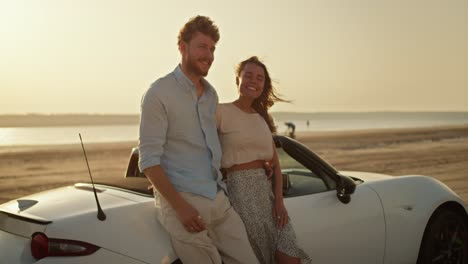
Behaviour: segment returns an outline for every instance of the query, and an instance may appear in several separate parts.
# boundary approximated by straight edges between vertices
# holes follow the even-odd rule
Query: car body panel
[[[147,263],[106,249],[100,249],[91,255],[86,256],[64,257],[50,257],[44,258],[32,263],[37,264],[91,264],[96,263],[96,264],[100,263],[105,264],[103,263],[122,264],[143,264]],[[159,262],[151,262],[154,263],[161,263]]]
[[[367,172],[351,171],[340,171],[340,174],[345,175],[350,177],[354,177],[362,180],[365,182],[377,181],[382,180],[386,180],[390,178],[393,178],[393,176],[384,174],[374,173]]]
[[[28,264],[36,262],[32,256],[30,248],[30,242],[31,238],[23,237],[3,230],[3,228],[0,228],[0,262],[2,263]]]
[[[4,210],[5,211],[0,211],[0,230],[1,230],[23,237],[27,238],[31,238],[31,235],[36,232],[42,232],[46,229],[46,225],[34,223],[35,222],[26,221],[18,217],[14,214],[6,213],[8,211]]]
[[[426,225],[429,219],[439,206],[447,202],[463,203],[459,196],[451,190],[444,184],[434,178],[423,176],[399,176],[382,181],[374,182],[369,184],[379,195],[385,212],[387,233],[386,250],[386,263],[416,263],[420,246]]]
[[[76,217],[77,215],[90,214],[96,214],[97,210],[95,198],[93,192],[76,188],[72,186],[68,186],[27,196],[21,199],[35,200],[37,203],[25,210],[19,212],[19,214],[28,214],[52,221]],[[109,208],[121,206],[132,203],[134,202],[114,196],[108,190],[99,190],[98,196],[101,201]],[[13,200],[5,204],[5,207],[9,210],[14,211],[18,206],[17,201]],[[71,201],[73,203],[73,207],[69,205]]]
[[[332,190],[325,192],[287,198],[285,202],[300,244],[313,259],[315,263],[415,263],[425,225],[431,214],[438,204],[448,201],[458,201],[456,195],[441,183],[428,177],[413,176],[409,177],[379,177],[373,176],[374,180],[368,180],[358,185],[349,204],[342,204],[336,197],[336,191]],[[151,263],[159,263],[163,260],[171,262],[177,258],[171,246],[168,234],[159,224],[154,213],[154,198],[143,195],[124,191],[102,185],[98,185],[101,204],[107,217],[105,221],[98,221],[96,206],[92,192],[70,186],[27,197],[28,199],[40,201],[34,206],[24,211],[54,221],[48,225],[26,223],[13,218],[6,220],[6,214],[0,214],[0,229],[23,230],[21,226],[29,226],[22,236],[14,239],[12,243],[24,250],[20,253],[28,255],[30,237],[27,235],[42,230],[48,237],[72,239],[92,243],[102,248],[91,256],[67,258],[60,262],[60,258],[52,257],[44,259],[36,263],[98,263],[108,259],[116,259],[114,263],[119,263],[119,259],[127,261]],[[62,197],[61,202],[55,202],[56,209],[51,205],[41,207],[49,193],[51,197]],[[14,201],[1,205],[1,209],[12,208]],[[352,173],[353,177],[367,178],[357,173]],[[109,255],[105,251],[118,253],[118,257]],[[0,253],[10,252],[3,247]],[[81,213],[66,208],[80,209]],[[407,206],[413,206],[414,210],[407,210]],[[53,217],[61,212],[65,214]],[[428,200],[428,189],[431,194]],[[395,195],[395,189],[400,191]],[[78,259],[87,260],[82,262]]]
[[[98,186],[98,196],[106,217],[105,221],[97,220],[97,208],[93,192],[82,188],[85,185],[71,186],[56,189],[25,197],[29,200],[38,201],[35,205],[19,213],[36,216],[52,220],[52,224],[45,226],[15,219],[0,213],[0,229],[31,239],[33,232],[43,232],[49,237],[75,240],[87,242],[108,250],[149,263],[163,259],[176,259],[167,233],[160,225],[156,218],[153,198],[130,192],[126,192],[110,187]],[[16,201],[11,201],[1,206],[3,210],[13,210],[17,205]]]
[[[365,186],[359,186],[349,204],[343,204],[336,197],[336,192],[332,191],[284,199],[285,203],[297,236],[299,243],[312,258],[314,263],[365,263],[372,264],[383,263],[385,244],[385,227],[383,209],[375,191]]]
[[[46,234],[51,237],[63,236],[69,238],[89,242],[98,246],[150,263],[168,256],[175,259],[175,254],[172,249],[168,234],[159,223],[156,218],[153,199],[148,199],[148,201],[114,208],[105,208],[105,201],[101,202],[103,205],[103,210],[107,217],[105,221],[100,221],[96,218],[95,214],[83,216],[79,218],[68,218],[55,223],[47,228]],[[70,229],[69,226],[83,227],[78,229]]]

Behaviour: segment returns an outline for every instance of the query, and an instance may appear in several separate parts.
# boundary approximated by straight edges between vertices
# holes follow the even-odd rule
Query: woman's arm
[[[283,196],[283,182],[281,169],[274,141],[273,142],[273,158],[274,180],[274,190],[273,190],[275,197],[275,201],[273,211],[273,216],[277,224],[277,228],[282,229],[288,222],[288,214],[286,209],[284,205]]]
[[[283,191],[282,193],[283,185],[281,169],[278,156],[277,153],[275,144],[273,141],[273,160],[272,158],[273,163],[273,167],[274,173],[273,172],[274,182],[274,187],[275,201],[283,201]]]

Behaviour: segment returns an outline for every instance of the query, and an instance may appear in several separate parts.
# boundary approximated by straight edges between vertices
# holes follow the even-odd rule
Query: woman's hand
[[[263,166],[268,180],[272,180],[272,178],[274,174],[274,170],[275,168],[274,163],[271,159],[271,161],[265,161]]]
[[[281,198],[281,201],[275,201],[274,207],[273,210],[273,218],[275,219],[277,228],[279,229],[283,229],[283,227],[287,224],[289,220],[288,213],[286,209],[282,200]]]

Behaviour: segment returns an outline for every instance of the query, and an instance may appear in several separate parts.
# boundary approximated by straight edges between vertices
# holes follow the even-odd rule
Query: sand
[[[355,131],[325,132],[302,132],[297,134],[297,140],[303,143],[340,170],[365,171],[382,173],[395,176],[406,175],[425,175],[433,177],[443,182],[458,194],[468,205],[468,126],[452,126],[425,128],[369,130]],[[89,181],[88,172],[80,144],[75,145],[0,147],[0,203],[4,202],[37,192],[71,184],[82,181]],[[127,164],[131,149],[138,142],[124,142],[120,143],[90,144],[85,146],[94,179],[102,179],[108,177],[124,177]]]

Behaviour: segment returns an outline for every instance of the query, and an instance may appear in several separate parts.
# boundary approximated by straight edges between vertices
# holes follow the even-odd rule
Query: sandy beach
[[[442,181],[458,194],[468,205],[468,126],[447,126],[447,127],[371,130],[334,132],[302,132],[297,134],[297,140],[303,143],[340,170],[366,171],[383,173],[395,176],[408,175],[427,175]],[[80,144],[73,145],[0,147],[0,203],[24,196],[33,193],[82,181],[89,181],[88,172]],[[121,143],[89,144],[85,146],[94,179],[102,179],[108,177],[123,177],[131,149],[138,142],[123,142]]]

